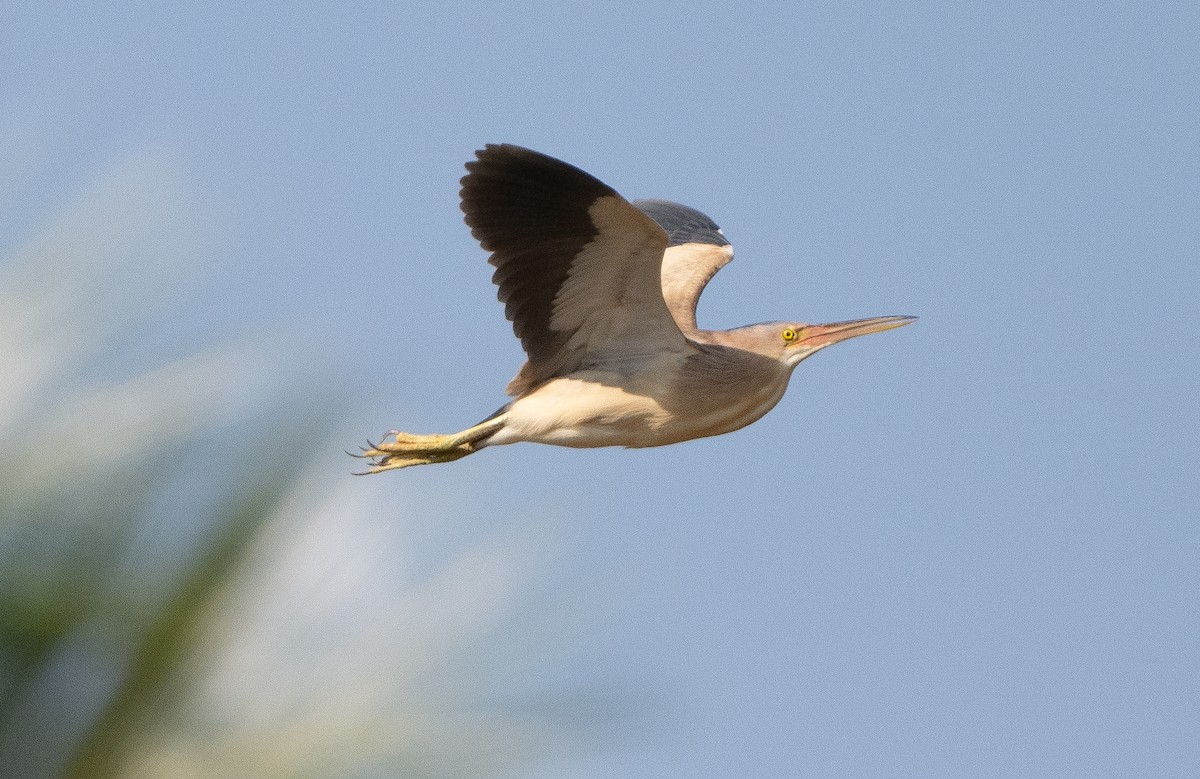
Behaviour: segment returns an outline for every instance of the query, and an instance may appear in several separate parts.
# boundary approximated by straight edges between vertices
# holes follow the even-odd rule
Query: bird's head
[[[915,321],[916,317],[904,316],[886,316],[824,324],[809,324],[794,322],[771,322],[753,325],[729,331],[730,338],[727,344],[778,360],[790,369],[809,356],[822,349],[850,338],[893,329]]]

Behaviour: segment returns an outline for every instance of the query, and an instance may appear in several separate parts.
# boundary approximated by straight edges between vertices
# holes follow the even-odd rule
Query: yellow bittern
[[[393,431],[358,455],[372,460],[367,473],[458,459],[488,446],[530,442],[572,447],[652,447],[735,431],[761,418],[782,398],[793,370],[803,359],[836,342],[909,324],[915,317],[889,316],[816,325],[793,322],[770,322],[723,330],[701,330],[696,323],[696,302],[709,279],[733,258],[732,248],[716,224],[698,210],[664,200],[627,201],[613,189],[582,170],[551,157],[513,145],[488,145],[468,164],[461,191],[461,205],[472,234],[489,253],[499,297],[528,358],[506,390],[513,400],[479,424],[452,435],[417,435]]]

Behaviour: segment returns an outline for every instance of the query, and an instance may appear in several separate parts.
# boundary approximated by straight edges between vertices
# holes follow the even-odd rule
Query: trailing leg
[[[391,431],[376,445],[368,441],[368,446],[355,456],[373,460],[364,474],[370,474],[417,465],[448,462],[460,459],[482,448],[481,443],[504,426],[507,414],[499,414],[457,434],[447,435],[420,435]]]

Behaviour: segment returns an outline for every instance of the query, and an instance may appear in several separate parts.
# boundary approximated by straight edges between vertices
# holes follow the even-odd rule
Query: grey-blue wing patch
[[[632,204],[652,219],[668,234],[670,247],[690,243],[699,243],[720,246],[729,245],[729,242],[721,232],[717,224],[709,217],[696,209],[670,201],[657,199],[634,200]]]

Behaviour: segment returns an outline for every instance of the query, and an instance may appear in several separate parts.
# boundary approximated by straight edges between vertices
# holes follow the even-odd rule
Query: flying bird
[[[473,427],[448,435],[415,435],[394,430],[356,455],[371,460],[366,473],[456,460],[490,446],[529,442],[581,448],[610,446],[639,447],[659,446],[735,431],[761,418],[780,401],[797,364],[825,347],[853,337],[892,329],[913,322],[914,316],[889,316],[822,324],[769,322],[722,330],[699,329],[696,320],[697,301],[707,282],[733,258],[732,247],[715,222],[698,210],[666,200],[626,200],[612,188],[574,166],[529,149],[505,144],[485,146],[467,166],[460,195],[465,221],[495,267],[493,281],[528,359],[506,388],[513,400]]]

